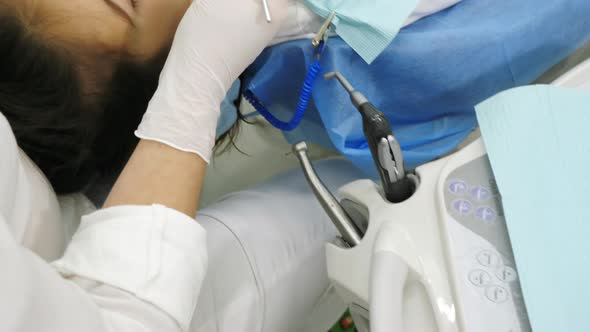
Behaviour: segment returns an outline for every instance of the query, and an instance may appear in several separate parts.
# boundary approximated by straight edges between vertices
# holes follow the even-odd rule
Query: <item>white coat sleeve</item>
[[[0,277],[0,331],[86,331],[90,332],[119,331],[187,331],[195,308],[207,263],[205,230],[193,219],[173,210],[160,206],[120,207],[100,211],[83,218],[81,225],[62,258],[52,266],[18,244],[11,233],[4,218],[0,214],[0,262],[2,266]]]

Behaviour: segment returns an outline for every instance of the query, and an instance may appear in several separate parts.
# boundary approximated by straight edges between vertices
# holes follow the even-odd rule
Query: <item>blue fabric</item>
[[[590,92],[566,89],[552,86],[528,86],[505,91],[477,106],[477,113],[484,140],[502,199],[504,211],[529,317],[534,332],[568,331],[577,332],[588,331],[588,306],[586,302],[590,296],[590,284],[587,279],[590,274],[590,210],[588,202],[590,151],[589,113]]]
[[[401,30],[395,40],[371,65],[367,65],[345,42],[337,38],[331,38],[321,63],[325,72],[339,70],[380,109],[385,112],[402,147],[409,168],[432,160],[454,149],[477,125],[473,106],[503,90],[529,83],[590,39],[590,0],[466,0],[438,14],[427,17]],[[376,176],[374,165],[362,131],[361,117],[350,103],[348,94],[334,81],[317,80],[313,93],[313,102],[300,128],[285,135],[290,142],[305,140],[336,148],[369,175]],[[249,69],[244,76],[244,87],[251,90],[278,118],[288,119],[292,116],[306,71],[314,60],[313,50],[308,39],[281,44],[266,50]]]
[[[336,14],[332,22],[336,29],[336,33],[354,49],[367,63],[371,63],[382,53],[395,37],[406,20],[418,4],[418,0],[362,0],[305,0],[306,5],[322,17],[327,18],[333,10]]]

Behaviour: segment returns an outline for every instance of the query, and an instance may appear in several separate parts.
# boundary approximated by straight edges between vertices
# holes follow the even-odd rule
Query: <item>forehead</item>
[[[78,47],[80,51],[101,49],[105,51],[118,51],[125,47],[132,25],[128,18],[123,15],[106,2],[102,0],[30,0],[34,5],[27,9],[33,13],[34,24],[45,34],[62,42],[69,43]]]

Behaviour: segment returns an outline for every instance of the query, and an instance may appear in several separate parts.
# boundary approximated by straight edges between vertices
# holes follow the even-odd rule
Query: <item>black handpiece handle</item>
[[[385,198],[392,203],[400,203],[412,196],[415,190],[415,183],[410,178],[406,177],[394,182],[391,181],[389,172],[380,164],[380,159],[378,149],[382,138],[386,138],[393,135],[390,123],[383,113],[374,106],[369,101],[358,106],[363,119],[363,128],[367,141],[384,189]],[[402,164],[397,167],[403,167]]]
[[[398,170],[403,170],[404,164],[400,155],[400,160],[396,160],[389,144],[387,153],[393,154],[386,160],[380,160],[379,145],[384,138],[389,143],[389,139],[394,137],[391,128],[391,126],[384,114],[368,101],[366,97],[352,86],[340,72],[332,72],[325,75],[325,79],[337,78],[349,94],[353,104],[361,113],[363,120],[363,128],[367,141],[384,189],[385,197],[389,202],[398,203],[404,201],[412,196],[416,188],[413,180],[405,176],[400,175],[390,176],[388,170],[395,171],[393,166],[396,166]],[[388,163],[381,166],[381,162]]]
[[[388,137],[389,135],[393,135],[390,123],[383,113],[377,109],[374,105],[369,102],[359,105],[359,110],[363,119],[363,128],[365,135],[368,138],[366,139],[373,138],[379,139],[383,137]],[[373,147],[378,147],[376,145],[372,146]]]
[[[389,202],[396,203],[400,203],[405,201],[413,195],[416,190],[416,185],[414,181],[409,177],[407,176],[394,183],[389,183],[389,188],[384,189],[386,198]]]

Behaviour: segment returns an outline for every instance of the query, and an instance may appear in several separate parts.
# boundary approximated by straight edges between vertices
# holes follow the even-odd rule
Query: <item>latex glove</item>
[[[220,113],[220,106],[224,97],[234,81],[255,59],[271,41],[277,32],[287,11],[287,0],[269,0],[273,23],[266,22],[262,0],[194,0],[179,26],[168,58],[160,78],[159,86],[136,133],[139,138],[157,141],[183,151],[196,153],[208,163],[215,143],[216,126]]]

